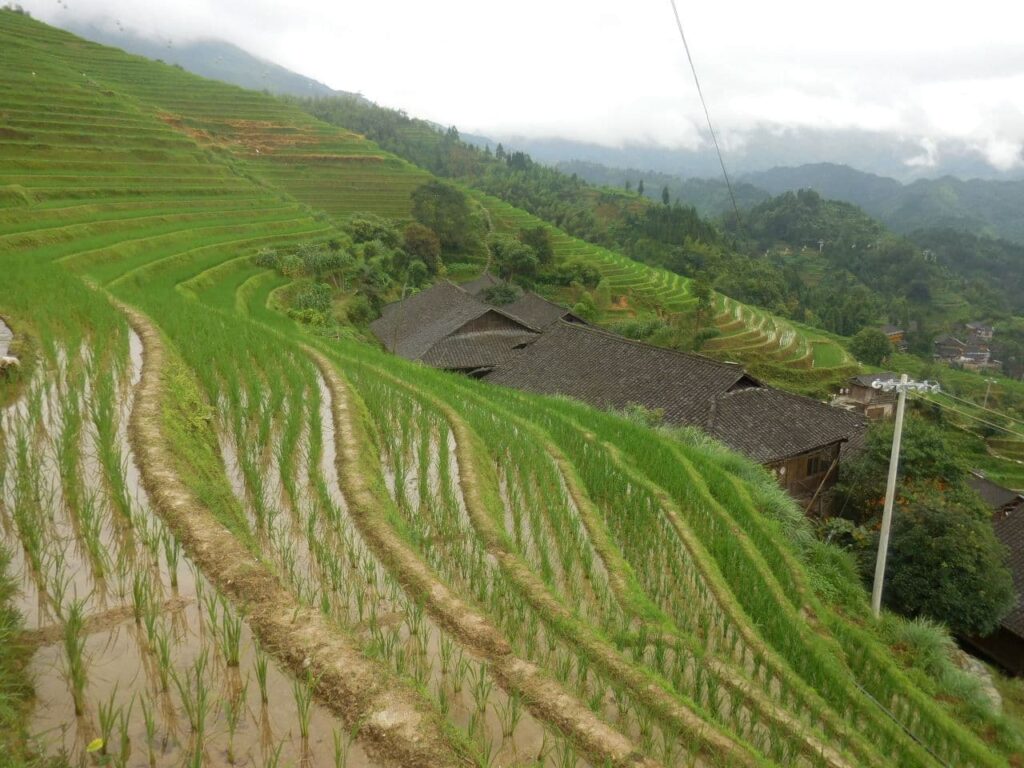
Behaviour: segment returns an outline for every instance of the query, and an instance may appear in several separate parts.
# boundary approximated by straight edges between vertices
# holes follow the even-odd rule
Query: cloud
[[[55,0],[20,0],[35,16],[56,24],[69,18],[110,24],[112,19],[140,33],[179,42],[207,37],[221,38],[340,89],[360,92],[386,105],[473,132],[573,138],[615,146],[645,142],[691,149],[705,141],[704,117],[668,3],[615,0],[522,0],[516,3],[480,3],[470,0],[398,1],[384,3],[314,0],[185,0],[145,4],[132,0],[66,0],[67,9]],[[855,5],[794,0],[781,4],[739,0],[732,3],[689,4],[680,10],[711,113],[722,136],[742,146],[744,133],[765,127],[855,129],[915,138],[923,153],[908,159],[911,166],[932,163],[943,140],[955,140],[974,147],[999,169],[1019,165],[1024,126],[1024,52],[1018,37],[1024,22],[1024,5],[997,0],[974,0],[968,13],[947,0],[927,4],[864,0]]]

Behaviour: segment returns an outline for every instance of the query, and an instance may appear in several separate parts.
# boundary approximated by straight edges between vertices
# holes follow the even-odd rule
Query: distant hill
[[[676,175],[640,170],[633,168],[615,168],[596,163],[581,161],[558,162],[556,168],[566,174],[573,174],[592,184],[621,188],[628,182],[632,189],[637,189],[639,182],[643,180],[645,197],[660,201],[664,187],[668,187],[670,200],[694,207],[702,217],[715,218],[725,213],[732,207],[724,180],[707,178],[682,178]],[[769,198],[769,193],[749,183],[738,182],[733,184],[738,206],[742,209],[751,207]]]
[[[194,74],[255,90],[263,90],[276,94],[307,96],[355,95],[335,90],[320,82],[258,57],[226,41],[213,39],[184,43],[168,42],[142,36],[126,29],[71,22],[64,26],[69,30],[89,40],[122,49],[128,52],[177,65]]]
[[[943,228],[1024,243],[1024,181],[979,179],[964,180],[948,176],[936,179],[920,179],[906,186],[894,179],[863,172],[843,165],[821,163],[790,167],[779,167],[766,171],[746,174],[742,180],[775,194],[806,188],[813,189],[823,196],[856,204],[897,232],[908,233],[923,229]]]

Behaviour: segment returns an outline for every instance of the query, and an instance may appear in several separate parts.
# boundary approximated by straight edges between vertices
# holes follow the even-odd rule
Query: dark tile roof
[[[522,326],[525,333],[534,330],[515,318],[478,300],[459,287],[443,279],[431,287],[400,301],[387,305],[379,319],[370,324],[370,329],[389,351],[405,358],[415,360],[419,359],[440,340],[453,333],[470,321],[488,312],[494,312],[508,319],[511,324]]]
[[[903,329],[897,326],[890,324],[885,324],[880,327],[880,330],[884,333],[888,335],[893,335],[899,333],[904,333]]]
[[[522,291],[517,288],[519,296],[514,302],[500,306],[501,310],[535,328],[543,328],[564,317],[568,316],[579,322],[583,321],[571,313],[569,309],[545,298],[531,291]],[[479,278],[459,284],[461,288],[480,300],[484,300],[483,295],[488,289],[503,284],[504,281],[485,271]]]
[[[554,323],[535,341],[486,377],[489,382],[545,394],[560,394],[573,397],[601,408],[622,409],[633,403],[664,411],[666,422],[673,424],[697,424],[703,420],[710,406],[709,399],[743,382],[755,383],[739,366],[720,362],[698,355],[682,353],[637,342],[592,327],[564,322]]]
[[[977,321],[965,323],[965,326],[967,329],[986,332],[994,330],[992,326],[986,323]]]
[[[972,471],[967,477],[967,482],[993,511],[992,524],[996,536],[1009,552],[1008,565],[1011,572],[1018,601],[1016,605],[1002,621],[1002,626],[1019,637],[1024,638],[1024,496],[1017,492],[1006,488],[986,478],[981,474]]]
[[[561,319],[567,317],[579,320],[569,309],[546,299],[531,291],[526,291],[517,300],[509,304],[500,307],[503,311],[535,328],[544,328]]]
[[[482,275],[472,280],[460,284],[461,288],[470,294],[479,298],[484,291],[503,283],[501,279],[485,271]]]
[[[802,454],[823,446],[850,439],[853,433],[863,429],[864,419],[857,414],[805,397],[766,387],[748,387],[720,394],[712,402],[705,428],[709,433],[739,452],[760,463],[774,462]]]
[[[965,346],[966,343],[948,334],[946,334],[936,338],[933,344],[950,344],[960,346]]]
[[[988,479],[984,475],[972,471],[967,477],[967,482],[979,495],[986,504],[996,513],[1009,504],[1024,502],[1024,496],[1015,491],[1006,488]]]
[[[1009,565],[1018,599],[1017,604],[1001,622],[1002,626],[1019,637],[1024,638],[1024,507],[1017,507],[1007,514],[993,516],[993,527],[997,537],[1009,551]]]
[[[862,374],[854,376],[850,379],[851,383],[855,383],[861,386],[870,387],[875,380],[889,381],[898,380],[899,376],[895,373],[891,372],[882,372],[880,373],[874,373]]]
[[[436,367],[451,370],[474,370],[491,368],[515,355],[516,348],[528,343],[537,337],[536,333],[509,329],[470,332],[450,335],[438,341],[419,358],[423,363]]]

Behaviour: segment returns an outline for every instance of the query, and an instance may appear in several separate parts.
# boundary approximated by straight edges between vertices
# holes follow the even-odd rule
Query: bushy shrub
[[[297,290],[292,303],[293,308],[298,311],[311,310],[325,314],[329,313],[332,302],[332,291],[330,286],[323,283],[311,283]]]

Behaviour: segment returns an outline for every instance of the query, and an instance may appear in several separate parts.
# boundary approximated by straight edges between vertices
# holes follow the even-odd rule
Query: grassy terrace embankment
[[[16,553],[11,569],[25,595],[18,604],[42,640],[33,663],[40,697],[26,724],[38,732],[62,718],[68,729],[41,739],[41,749],[80,757],[95,737],[115,764],[129,747],[161,764],[227,764],[229,753],[254,764],[433,765],[1006,766],[1008,748],[926,678],[906,673],[874,633],[861,594],[837,608],[811,588],[825,577],[805,563],[791,507],[750,464],[565,401],[529,397],[406,363],[361,344],[312,337],[272,308],[272,294],[288,281],[254,266],[249,257],[266,244],[288,245],[335,236],[331,216],[359,209],[400,216],[423,174],[355,136],[319,123],[276,100],[87,43],[14,14],[0,12],[0,155],[11,159],[0,167],[0,313],[39,350],[18,386],[0,382],[0,398],[19,396],[0,421],[0,543]],[[143,345],[106,293],[135,308]],[[357,654],[359,674],[340,680],[335,661]],[[665,300],[684,302],[682,285],[665,283]],[[857,589],[833,575],[829,595]],[[769,334],[771,318],[741,320]]]
[[[824,334],[777,317],[764,310],[740,303],[716,292],[713,296],[713,324],[720,334],[704,343],[702,353],[725,360],[743,362],[756,373],[791,389],[817,391],[844,380],[856,367],[856,362],[838,342]],[[624,296],[628,301],[614,305],[602,314],[602,322],[613,322],[648,313],[668,319],[691,318],[698,302],[691,292],[691,281],[675,273],[645,265],[612,251],[576,238],[524,211],[516,208],[495,197],[474,191],[473,196],[488,210],[496,228],[511,231],[543,225],[549,231],[556,259],[580,259],[596,267],[607,281],[613,295]]]

